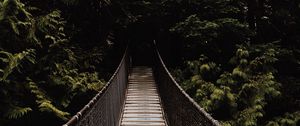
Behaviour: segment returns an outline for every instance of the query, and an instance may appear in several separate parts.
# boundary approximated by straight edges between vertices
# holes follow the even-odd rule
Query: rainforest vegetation
[[[128,43],[130,42],[132,49],[143,51],[155,40],[162,55],[173,75],[187,93],[202,107],[224,126],[300,126],[300,1],[296,0],[0,0],[0,126],[12,126],[61,125],[79,110],[102,88],[117,66]],[[138,57],[133,61],[150,61],[151,57],[134,55]],[[151,49],[145,50],[151,53]],[[139,53],[143,55],[148,53]]]

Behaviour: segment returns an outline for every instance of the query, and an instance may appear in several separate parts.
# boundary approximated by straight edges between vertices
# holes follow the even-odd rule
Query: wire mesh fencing
[[[65,124],[62,126],[119,126],[119,120],[122,112],[123,104],[124,106],[126,88],[128,83],[128,74],[129,58],[127,48],[120,63],[114,74],[102,90],[86,105],[75,115]]]
[[[156,46],[155,44],[155,63],[154,70],[155,78],[157,82],[160,95],[163,103],[163,107],[167,121],[169,126],[220,126],[219,121],[215,120],[202,108],[190,97],[188,95],[180,86],[175,80],[170,73],[166,67]]]

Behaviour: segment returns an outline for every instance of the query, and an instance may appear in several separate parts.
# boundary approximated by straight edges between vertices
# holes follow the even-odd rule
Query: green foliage
[[[72,68],[68,68],[68,64],[55,64],[55,69],[54,67],[53,72],[50,73],[49,78],[50,82],[49,86],[52,87],[64,87],[64,90],[61,92],[56,92],[60,94],[56,99],[60,104],[60,105],[64,107],[68,107],[71,102],[72,98],[78,94],[79,94],[90,91],[99,91],[104,85],[103,80],[100,80],[97,72],[92,73],[88,72],[79,72],[78,69]]]
[[[35,22],[32,15],[28,12],[24,4],[22,3],[18,0],[5,0],[2,2],[2,6],[0,9],[0,26],[1,30],[0,37],[2,41],[1,46],[4,47],[10,47],[8,48],[14,47],[17,49],[21,49],[23,50],[29,47],[38,45],[39,43],[35,35]]]
[[[51,99],[46,94],[44,90],[38,87],[38,85],[34,82],[32,82],[29,78],[28,81],[28,86],[27,86],[32,94],[36,97],[36,103],[38,106],[39,111],[44,112],[48,112],[53,113],[57,116],[62,119],[67,120],[70,115],[69,113],[61,111],[61,110],[54,106]]]
[[[186,38],[197,38],[198,41],[201,38],[203,44],[213,42],[217,40],[215,39],[220,39],[220,37],[228,32],[235,36],[237,40],[241,41],[245,39],[245,38],[250,35],[247,33],[251,32],[247,30],[247,25],[240,22],[236,19],[230,18],[224,18],[220,19],[212,20],[211,21],[199,18],[199,16],[195,15],[191,15],[185,19],[185,21],[179,23],[169,31],[177,32],[184,36]]]
[[[3,117],[11,119],[16,119],[21,117],[25,115],[29,112],[33,110],[32,109],[28,107],[18,107],[20,106],[24,106],[19,104],[12,98],[10,98],[16,95],[15,93],[19,91],[21,85],[17,85],[13,79],[14,78],[15,78],[12,74],[16,75],[16,73],[20,73],[21,71],[21,65],[26,66],[24,63],[26,61],[31,61],[32,63],[36,62],[34,60],[34,54],[33,50],[28,50],[20,53],[13,54],[5,51],[0,51],[1,65],[0,70],[1,74],[0,83],[1,83],[0,94],[0,98],[1,98],[0,102],[3,103],[1,108],[0,110],[1,114],[0,117]],[[14,72],[17,71],[18,69],[18,72]]]
[[[266,126],[297,126],[300,122],[300,113],[298,110],[297,112],[291,113],[285,113],[283,117],[276,117],[274,121],[269,121]]]
[[[269,125],[300,125],[295,122],[300,116],[292,113],[299,110],[299,98],[297,93],[299,89],[299,78],[299,24],[299,1],[295,0],[278,1],[260,0],[253,1],[249,0],[245,1],[231,0],[162,0],[163,10],[161,20],[165,19],[167,23],[163,22],[162,27],[171,32],[172,35],[165,34],[163,41],[167,40],[171,41],[170,44],[178,45],[173,53],[179,54],[177,49],[180,49],[180,56],[184,65],[174,70],[174,74],[181,85],[202,107],[227,126],[248,126],[265,125],[269,123]],[[287,116],[277,117],[281,118],[283,123],[279,123],[279,119],[269,122],[275,116],[281,115],[288,111]]]
[[[34,64],[35,62],[35,53],[33,49],[29,49],[20,53],[12,54],[8,52],[2,51],[0,51],[0,56],[1,64],[2,64],[6,67],[2,68],[0,68],[1,75],[0,81],[5,81],[10,74],[15,70],[18,69],[16,70],[20,71],[20,69],[22,62],[27,61]]]
[[[178,34],[184,38],[184,46],[183,50],[185,55],[186,60],[193,60],[197,57],[193,57],[195,54],[200,55],[202,54],[207,55],[216,55],[214,56],[223,55],[231,55],[236,44],[240,43],[244,43],[250,37],[254,35],[252,31],[251,31],[246,23],[240,21],[239,19],[227,17],[215,19],[208,18],[204,17],[200,14],[194,14],[185,18],[185,20],[178,23],[170,29],[171,32]],[[217,60],[223,61],[228,59],[221,57]],[[200,50],[197,48],[205,48],[205,50]],[[235,37],[229,37],[233,35]]]
[[[214,22],[204,21],[206,20],[202,21],[196,16],[198,15],[192,15],[188,17],[187,18],[184,22],[178,23],[175,27],[170,30],[173,31],[177,31],[184,35],[186,38],[193,37],[200,37],[212,38],[212,39],[217,37],[217,30],[220,26],[216,23]],[[192,30],[187,30],[187,29],[191,29]],[[200,32],[203,31],[204,31],[205,29],[205,32]],[[205,38],[203,39],[206,40]]]
[[[40,39],[43,41],[43,45],[47,47],[48,45],[51,49],[54,46],[58,46],[68,41],[68,39],[65,33],[64,32],[64,28],[66,21],[65,22],[63,18],[61,18],[61,13],[59,10],[55,10],[44,16],[42,16],[36,20],[38,21],[37,25],[38,29],[43,33],[44,36],[45,37]]]
[[[5,117],[7,117],[9,119],[17,119],[23,116],[29,112],[30,112],[33,110],[29,107],[24,107],[12,106],[7,112],[5,115]]]
[[[67,120],[69,115],[71,115],[67,112],[64,112],[58,109],[49,101],[43,101],[39,106],[41,112],[50,112],[55,113],[56,116],[66,121]]]
[[[190,73],[193,75],[182,79],[184,81],[182,85],[187,92],[196,99],[196,100],[206,111],[214,113],[223,113],[216,115],[216,118],[222,120],[224,125],[252,126],[259,125],[259,121],[265,116],[265,107],[268,103],[268,101],[281,95],[281,84],[277,82],[274,75],[276,71],[272,65],[276,62],[279,55],[280,47],[273,44],[267,45],[255,45],[239,46],[234,56],[228,62],[234,66],[226,70],[219,65],[209,60],[209,58],[205,56],[200,56],[199,60],[189,61],[185,64],[187,69],[178,76]],[[212,78],[208,78],[205,76],[215,76]],[[276,52],[272,50],[279,50]],[[229,72],[231,68],[232,72]]]
[[[24,2],[19,0],[0,0],[0,86],[0,125],[28,125],[21,122],[31,122],[30,125],[40,125],[39,122],[50,123],[47,125],[57,125],[70,118],[71,114],[79,110],[82,106],[78,108],[70,108],[75,99],[85,99],[92,96],[104,86],[104,80],[100,78],[100,73],[95,71],[99,69],[98,66],[103,60],[105,48],[100,45],[91,50],[85,49],[75,42],[70,42],[72,36],[67,31],[73,25],[67,23],[66,19],[63,18],[62,11],[56,7],[49,10],[41,8],[33,1],[28,1]],[[80,0],[71,0],[69,1],[63,0],[66,4],[75,6]],[[51,1],[44,1],[46,3]]]

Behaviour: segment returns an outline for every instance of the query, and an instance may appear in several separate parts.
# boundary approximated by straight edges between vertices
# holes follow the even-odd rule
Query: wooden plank
[[[139,118],[137,117],[146,118],[159,117],[163,117],[162,114],[153,114],[149,113],[143,114],[130,114],[124,113],[123,117],[132,117]]]
[[[123,118],[122,121],[127,121],[125,122],[132,121],[137,122],[141,121],[142,122],[147,121],[160,122],[164,122],[163,118]]]
[[[130,104],[144,103],[153,104],[158,104],[161,102],[157,101],[125,101],[125,103]]]
[[[157,98],[145,98],[141,97],[139,98],[126,98],[127,101],[159,101],[159,99]]]
[[[151,107],[149,106],[157,107],[161,107],[160,104],[149,104],[145,103],[143,104],[125,104],[125,107],[135,106],[136,108],[137,106],[144,107],[148,107],[146,106]]]
[[[161,110],[160,105],[159,107],[147,106],[134,106],[130,107],[125,107],[124,110],[134,109],[139,110],[148,110],[146,109],[151,110]]]
[[[148,114],[146,113],[153,114],[162,114],[162,111],[158,110],[126,110],[125,109],[124,114]]]
[[[165,126],[166,124],[165,123],[155,122],[122,122],[121,126]]]
[[[161,105],[159,96],[157,92],[157,88],[153,77],[151,68],[143,67],[137,67],[139,68],[134,68],[132,69],[132,73],[129,77],[129,84],[125,101],[125,105],[121,120],[121,126],[166,126],[166,124],[165,120],[163,116],[163,111]]]

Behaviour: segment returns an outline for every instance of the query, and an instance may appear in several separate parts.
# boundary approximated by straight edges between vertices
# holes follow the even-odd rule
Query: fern
[[[31,81],[32,80],[28,78],[29,84],[28,82],[28,87],[31,92],[32,93],[34,94],[36,98],[36,102],[38,105],[39,111],[44,112],[48,112],[53,113],[58,117],[64,120],[67,120],[70,115],[68,112],[65,112],[59,109],[53,105],[50,99],[41,88],[40,89],[36,83]]]
[[[49,46],[51,48],[59,46],[68,41],[68,39],[64,31],[64,26],[66,22],[65,22],[63,18],[61,18],[61,11],[57,10],[55,10],[50,13],[37,19],[37,27],[43,34],[44,32],[44,37],[40,39],[44,40],[43,43],[44,41],[43,45],[47,47]]]
[[[3,55],[3,57],[0,57],[0,60],[6,64],[7,64],[5,68],[0,71],[3,72],[2,78],[1,76],[0,81],[5,80],[14,70],[20,68],[23,61],[29,61],[29,62],[34,64],[35,62],[35,50],[31,49],[29,49],[20,53],[12,54],[8,52],[2,51],[0,51],[0,55]]]
[[[200,56],[199,60],[189,61],[186,62],[186,68],[179,76],[191,75],[186,78],[181,79],[184,88],[203,108],[209,112],[217,112],[222,111],[221,117],[224,125],[241,126],[255,126],[261,124],[260,120],[265,116],[265,108],[269,101],[270,100],[281,95],[280,89],[282,85],[276,81],[274,68],[272,66],[277,60],[278,53],[275,51],[278,46],[271,44],[267,46],[261,45],[248,46],[250,45],[239,46],[234,55],[229,62],[232,66],[223,71],[220,65],[210,61],[208,57]],[[208,79],[209,75],[212,77]],[[218,74],[222,71],[222,74]]]
[[[244,110],[240,112],[239,117],[237,121],[237,124],[241,126],[256,126],[257,124],[258,118],[264,117],[263,116],[263,115],[261,111],[257,109],[253,108],[248,108],[244,109]]]
[[[49,33],[54,32],[53,30],[56,30],[60,28],[56,26],[63,25],[66,23],[63,21],[62,20],[61,15],[59,10],[55,10],[48,14],[39,18],[38,21],[38,26],[40,27],[38,27],[41,31]]]
[[[28,12],[26,7],[23,3],[18,0],[4,0],[2,6],[0,10],[0,20],[1,24],[0,27],[1,27],[5,28],[1,30],[2,33],[4,38],[2,41],[8,45],[15,46],[18,48],[21,48],[21,50],[24,50],[31,47],[32,46],[40,45],[39,41],[36,35],[35,34],[35,22],[33,16]],[[8,39],[4,36],[9,36]]]
[[[24,116],[33,110],[29,107],[25,107],[11,106],[7,112],[6,112],[4,116],[8,118],[9,119],[18,119]]]
[[[277,117],[273,120],[268,122],[266,126],[298,126],[298,125],[300,122],[300,111],[297,111],[293,113],[286,113],[281,117]]]
[[[82,49],[80,46],[74,47],[74,43],[68,43],[70,37],[65,30],[66,20],[64,19],[61,11],[53,8],[49,10],[44,10],[39,7],[30,6],[33,2],[35,6],[43,5],[35,1],[7,0],[0,0],[0,80],[0,101],[1,105],[0,112],[0,116],[6,120],[0,119],[0,126],[6,122],[10,123],[11,121],[18,120],[33,121],[29,118],[21,118],[30,113],[34,120],[37,116],[57,117],[61,119],[60,121],[68,119],[71,114],[65,110],[70,110],[69,108],[75,97],[78,98],[82,95],[86,96],[85,93],[90,94],[94,94],[103,87],[104,81],[99,78],[99,73],[95,72],[96,66],[103,61],[103,54],[106,49],[103,47],[96,47],[90,51],[79,50],[78,52],[74,52],[73,48]],[[62,0],[68,5],[74,5],[79,4],[80,0]],[[93,7],[98,7],[100,1],[88,1]],[[43,1],[43,3],[47,3],[51,1]],[[101,1],[102,5],[107,2]]]
[[[234,69],[233,68],[232,74],[233,76],[244,79],[246,80],[248,76],[245,72],[238,67]]]
[[[51,103],[51,101],[47,100],[43,100],[45,101],[38,101],[40,102],[39,107],[38,105],[40,111],[43,112],[48,112],[53,113],[58,117],[64,120],[67,120],[69,118],[70,114],[71,113],[65,112],[60,110]]]

